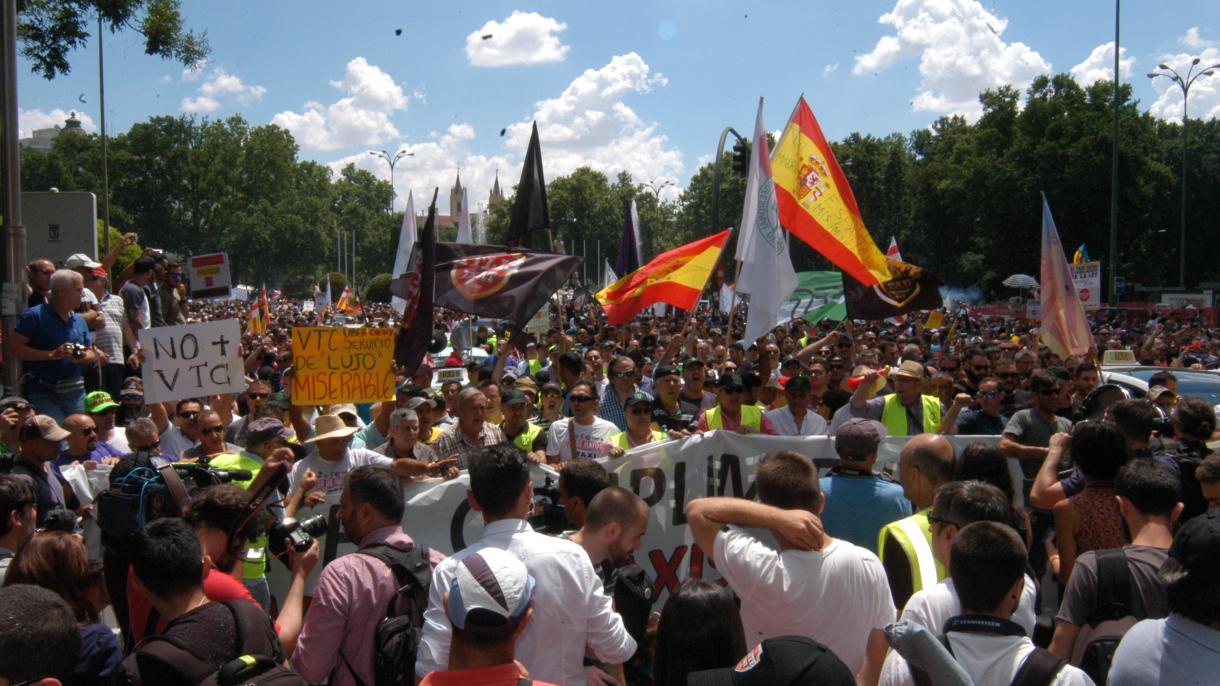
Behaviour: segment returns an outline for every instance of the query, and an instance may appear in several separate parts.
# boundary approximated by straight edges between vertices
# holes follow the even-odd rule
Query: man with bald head
[[[955,452],[951,443],[941,435],[924,433],[913,436],[903,448],[900,455],[899,474],[904,494],[912,503],[916,511],[913,515],[890,523],[881,529],[878,540],[878,551],[888,578],[895,605],[901,608],[915,591],[933,586],[946,576],[945,568],[933,557],[930,512],[939,486],[952,481],[955,465]]]

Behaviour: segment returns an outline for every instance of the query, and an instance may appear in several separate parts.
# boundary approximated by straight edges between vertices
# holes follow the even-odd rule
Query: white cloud
[[[918,58],[921,81],[918,93],[912,101],[912,110],[961,115],[974,119],[982,113],[977,97],[982,91],[1008,84],[1023,90],[1036,76],[1050,71],[1050,65],[1035,51],[1021,42],[1008,43],[1001,38],[1008,22],[992,15],[976,0],[897,0],[893,10],[879,17],[879,23],[892,26],[897,34],[881,36],[872,51],[855,58],[853,73],[859,75],[881,71],[903,60]]]
[[[1201,50],[1162,56],[1158,62],[1172,68],[1185,78],[1189,78],[1193,66],[1193,73],[1198,73],[1201,67],[1220,64],[1220,44],[1200,37],[1197,28],[1193,27],[1178,42],[1188,47],[1201,47]],[[1220,119],[1220,72],[1210,76],[1203,76],[1194,81],[1190,88],[1189,113],[1192,118],[1209,119]],[[1153,116],[1163,119],[1180,121],[1182,114],[1182,90],[1168,78],[1161,77],[1150,80],[1158,96],[1148,109]],[[1195,58],[1199,59],[1198,67],[1191,64]]]
[[[1114,45],[1112,41],[1096,46],[1084,61],[1071,68],[1070,73],[1080,85],[1087,86],[1099,81],[1113,81]],[[1120,80],[1129,80],[1136,59],[1128,56],[1127,48],[1120,48],[1119,61]]]
[[[206,59],[201,59],[187,66],[182,72],[181,77],[184,82],[196,82],[202,78],[205,72],[206,68],[211,62]]]
[[[376,145],[400,137],[399,131],[391,121],[391,114],[407,109],[410,99],[388,74],[362,57],[356,57],[347,64],[344,79],[330,82],[331,86],[348,95],[327,106],[314,101],[306,102],[304,112],[283,111],[273,117],[272,122],[289,130],[302,148],[313,150],[333,150],[347,147]]]
[[[840,64],[836,62],[837,63],[832,64],[828,64],[823,67],[822,74],[824,78],[828,78],[834,75],[838,71]]]
[[[33,130],[59,127],[61,128],[72,113],[81,121],[82,129],[88,133],[96,133],[98,129],[90,115],[75,110],[55,109],[45,112],[39,109],[33,109],[29,110],[19,109],[18,127],[19,138],[31,137]]]
[[[180,110],[187,113],[210,113],[219,109],[220,104],[216,99],[206,96],[201,96],[196,98],[188,97],[183,99],[180,104]]]
[[[645,95],[668,82],[662,74],[652,72],[649,66],[637,53],[616,56],[599,69],[588,69],[572,81],[558,97],[537,102],[533,115],[508,127],[505,147],[515,155],[523,154],[530,136],[532,121],[537,121],[548,178],[562,175],[582,166],[588,166],[612,176],[623,170],[627,171],[638,181],[676,180],[684,169],[682,152],[671,146],[668,137],[657,132],[657,124],[644,122],[623,100],[630,95]]]
[[[566,57],[570,48],[562,43],[558,35],[567,29],[567,24],[533,12],[515,11],[501,23],[491,19],[480,28],[467,36],[465,52],[471,66],[486,67],[497,67],[562,62]]]

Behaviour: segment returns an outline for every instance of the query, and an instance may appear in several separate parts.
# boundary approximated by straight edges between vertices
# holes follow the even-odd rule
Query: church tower
[[[450,217],[453,225],[456,226],[459,220],[461,209],[463,190],[460,180],[460,168],[459,166],[455,183],[450,194]]]
[[[498,178],[498,170],[497,168],[495,179],[489,196],[488,207],[489,209],[494,204],[503,200],[504,198]]]

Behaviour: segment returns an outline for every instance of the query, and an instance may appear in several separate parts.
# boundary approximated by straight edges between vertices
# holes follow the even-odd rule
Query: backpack
[[[1138,620],[1132,613],[1130,572],[1123,549],[1097,550],[1097,592],[1095,609],[1081,628],[1074,645],[1071,662],[1086,672],[1095,683],[1103,686],[1106,682],[1115,651],[1123,636]]]
[[[414,545],[404,550],[382,543],[362,548],[356,552],[379,560],[388,566],[393,573],[398,587],[396,594],[389,602],[375,630],[373,657],[373,686],[414,686],[416,653],[422,638],[424,612],[427,608],[432,574],[427,547]],[[339,655],[345,667],[360,686],[366,686],[340,648]]]
[[[148,636],[138,644],[125,666],[139,664],[134,657],[141,653],[155,657],[164,664],[174,666],[184,683],[196,683],[202,686],[308,686],[304,678],[281,665],[284,659],[279,641],[261,608],[245,599],[237,599],[223,602],[233,616],[236,630],[236,652],[244,654],[218,667],[214,661],[200,657],[189,647],[168,636],[158,635]],[[141,683],[137,675],[135,679],[128,675],[126,684]],[[272,655],[263,655],[261,649],[269,644]]]
[[[1014,675],[1009,686],[1048,686],[1053,683],[1061,669],[1066,665],[1067,661],[1040,647],[1035,646],[1034,650],[1026,657]],[[916,686],[930,686],[935,683],[925,669],[907,663]],[[946,633],[937,636],[952,657],[953,653]]]

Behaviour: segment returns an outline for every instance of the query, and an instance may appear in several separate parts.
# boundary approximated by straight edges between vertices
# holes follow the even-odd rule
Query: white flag
[[[631,224],[633,231],[636,250],[636,256],[638,263],[642,266],[647,264],[648,260],[645,256],[643,248],[642,229],[639,221],[637,205],[633,197],[630,204],[630,214]]]
[[[405,273],[416,239],[415,211],[413,203],[413,195],[410,190],[405,210],[396,253],[392,271],[391,278],[397,278]],[[392,296],[392,307],[397,312],[403,312],[407,302],[397,296]]]
[[[602,288],[606,288],[618,281],[620,277],[616,275],[608,259],[604,259],[604,268]]]
[[[458,220],[458,229],[456,242],[469,244],[474,242],[472,234],[466,189],[463,188]]]
[[[790,259],[787,234],[778,221],[774,184],[772,180],[770,153],[763,121],[763,101],[761,97],[754,132],[749,172],[736,258],[741,264],[734,291],[750,295],[750,301],[744,340],[750,342],[765,335],[779,324],[778,315],[779,308],[795,290],[798,282]]]

